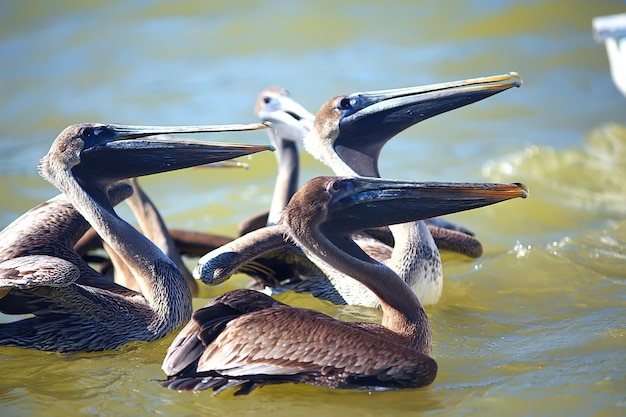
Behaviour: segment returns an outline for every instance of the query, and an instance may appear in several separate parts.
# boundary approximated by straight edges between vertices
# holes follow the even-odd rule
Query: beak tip
[[[516,182],[516,183],[511,184],[522,189],[523,191],[521,198],[525,199],[526,198],[529,196],[529,189],[524,183],[520,183]]]
[[[520,87],[523,85],[523,81],[521,76],[518,72],[514,71],[510,71],[512,72],[506,73],[515,80],[514,85],[514,86],[519,88]]]

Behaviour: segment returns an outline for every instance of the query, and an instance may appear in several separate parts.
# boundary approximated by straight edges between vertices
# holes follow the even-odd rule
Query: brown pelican
[[[521,85],[521,77],[516,73],[508,74],[426,86],[358,93],[336,97],[327,101],[319,110],[312,133],[305,138],[304,144],[307,151],[327,165],[338,175],[356,175],[370,177],[379,177],[378,158],[385,143],[398,133],[415,124],[444,112],[476,102],[513,87]],[[424,304],[436,304],[441,297],[443,286],[443,273],[440,253],[424,221],[403,224],[390,225],[390,230],[394,237],[394,248],[387,262],[413,289]],[[333,285],[348,304],[377,305],[374,295],[362,286],[341,280],[337,284],[329,277]]]
[[[462,106],[470,104],[521,84],[521,78],[515,73],[433,85],[358,93],[335,97],[325,102],[318,111],[313,128],[304,140],[305,148],[314,156],[332,168],[337,175],[355,175],[369,177],[379,177],[378,158],[385,143],[399,132],[425,119]],[[392,250],[388,248],[386,253],[378,254],[377,259],[387,258],[386,263],[410,285],[424,304],[438,303],[442,293],[443,277],[441,260],[437,246],[426,224],[422,221],[389,226],[395,242]],[[378,305],[377,298],[362,285],[352,280],[338,279],[333,276],[327,277],[331,284],[317,273],[309,278],[282,286],[279,290],[289,289],[310,293],[338,304],[354,304],[374,307]],[[225,253],[234,253],[249,260],[258,256],[258,252],[264,247],[262,243],[247,239],[232,242],[213,251],[200,259],[200,264],[213,257]],[[482,246],[470,236],[451,239],[462,248],[464,241],[475,245],[467,248],[475,248],[477,257],[482,253]],[[206,283],[219,282],[224,279],[223,273],[218,271],[214,277],[200,269],[195,274]],[[380,250],[381,245],[377,243],[365,251]],[[300,265],[301,257],[290,257]],[[241,264],[241,259],[233,260],[233,264]],[[456,236],[466,236],[457,232]],[[456,233],[448,230],[448,234]]]
[[[262,90],[256,99],[255,110],[260,121],[272,123],[272,129],[267,130],[271,143],[276,149],[276,156],[279,168],[270,211],[255,215],[240,223],[238,231],[239,236],[264,226],[276,224],[282,211],[298,187],[299,161],[297,145],[313,127],[314,116],[292,99],[286,89],[274,86]],[[311,280],[312,265],[297,252],[291,249],[285,249],[258,259],[248,264],[241,271],[254,277],[251,287],[275,293],[291,289],[304,292],[310,292],[339,303],[346,302],[339,294],[328,286],[328,282],[317,274]],[[477,258],[483,252],[480,242],[473,238],[470,231],[439,218],[427,220],[429,228],[439,248],[453,251]],[[386,228],[382,230],[371,230],[365,238],[371,253],[378,252],[378,257],[387,258],[392,254],[393,237]],[[303,283],[299,282],[302,276],[308,276],[308,280]],[[372,297],[371,302],[376,303]],[[295,281],[295,285],[290,284]]]
[[[221,235],[182,229],[169,229],[157,208],[140,185],[137,178],[129,178],[128,183],[132,186],[133,194],[125,200],[138,223],[139,230],[170,258],[175,262],[185,279],[193,296],[197,296],[199,291],[198,284],[186,266],[181,256],[181,249],[185,254],[200,256],[231,241],[232,238]],[[131,271],[114,251],[108,251],[109,260],[101,259],[100,272],[104,274],[108,270],[112,270],[115,282],[125,287],[136,291],[140,291],[139,285]],[[89,259],[94,256],[88,254],[87,250],[107,246],[95,232],[92,227],[73,248],[79,253],[84,253]],[[220,161],[220,162],[204,165],[205,168],[229,167],[242,167],[247,168],[247,164],[243,164],[235,161]]]
[[[129,126],[85,123],[70,126],[61,132],[39,164],[39,173],[63,193],[56,202],[42,204],[20,217],[0,233],[0,289],[5,295],[0,300],[0,311],[6,314],[33,314],[31,318],[0,325],[0,345],[65,352],[110,350],[132,340],[154,340],[166,335],[188,320],[192,311],[190,290],[176,265],[155,245],[116,214],[109,199],[111,192],[118,202],[130,192],[115,183],[123,179],[189,167],[258,152],[270,147],[152,139],[145,138],[157,134],[234,131],[263,128],[260,124],[244,125],[170,127]],[[138,293],[110,282],[93,271],[72,248],[90,224],[135,276],[142,293]],[[65,220],[62,213],[50,213],[49,207],[68,207],[70,202],[76,210]],[[49,257],[58,258],[52,263]]]
[[[353,232],[366,228],[430,217],[483,206],[528,195],[524,185],[424,183],[353,177],[318,177],[305,184],[293,197],[284,212],[281,223],[276,226],[328,275],[340,270],[342,279],[358,281],[369,288],[379,299],[382,309],[382,324],[341,322],[319,312],[285,305],[260,292],[242,289],[219,296],[194,313],[192,319],[173,341],[161,366],[168,377],[161,385],[176,390],[201,390],[211,388],[217,393],[227,388],[240,386],[236,394],[246,394],[259,385],[267,383],[296,382],[336,388],[416,388],[432,383],[437,373],[437,363],[431,357],[431,331],[428,318],[418,298],[403,280],[389,268],[368,256],[350,237]],[[261,234],[270,227],[258,230]]]

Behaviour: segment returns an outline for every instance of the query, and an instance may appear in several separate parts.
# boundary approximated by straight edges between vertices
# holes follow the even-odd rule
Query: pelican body
[[[0,300],[0,311],[6,314],[33,314],[31,318],[0,324],[0,345],[61,352],[96,351],[112,349],[134,340],[149,341],[163,337],[184,324],[192,314],[191,293],[178,268],[160,249],[115,213],[112,205],[130,194],[130,186],[118,184],[122,179],[185,168],[258,152],[269,147],[172,140],[155,140],[146,137],[160,134],[214,132],[258,129],[265,126],[257,124],[243,125],[171,127],[154,127],[85,123],[70,126],[61,132],[39,164],[39,173],[62,192],[60,196],[29,211],[0,232],[0,289],[4,295]],[[140,294],[113,283],[91,269],[73,249],[76,242],[88,228],[90,224],[131,272],[141,289]],[[60,208],[62,212],[51,211]]]
[[[219,296],[194,313],[193,318],[178,335],[169,348],[162,367],[168,378],[162,385],[175,390],[195,390],[212,389],[217,393],[229,387],[240,387],[236,394],[246,394],[259,385],[268,383],[297,382],[335,388],[418,388],[432,383],[437,374],[437,363],[431,358],[432,338],[428,318],[418,298],[403,280],[391,269],[368,256],[350,237],[359,229],[420,219],[483,206],[512,198],[527,196],[526,188],[520,185],[423,183],[352,177],[318,177],[306,183],[292,198],[276,228],[282,230],[284,238],[291,240],[326,274],[339,270],[344,278],[359,281],[378,297],[382,310],[382,324],[342,322],[315,311],[287,306],[260,292],[242,289]],[[197,268],[200,273],[229,266],[227,257],[209,259]],[[266,233],[267,228],[250,233]]]

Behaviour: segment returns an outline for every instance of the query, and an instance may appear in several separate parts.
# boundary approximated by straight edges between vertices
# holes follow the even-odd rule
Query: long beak
[[[368,228],[420,220],[486,206],[515,198],[527,198],[529,189],[523,184],[471,183],[415,182],[359,177],[338,179],[340,184],[328,205],[328,220],[324,222],[324,227],[330,227],[339,232],[352,232]]]
[[[271,146],[248,145],[181,140],[177,138],[145,138],[149,136],[189,133],[218,132],[253,130],[265,128],[263,124],[244,125],[162,127],[140,126],[102,125],[97,128],[97,135],[103,135],[93,146],[87,147],[81,152],[81,163],[74,167],[73,171],[77,176],[106,182],[170,171],[232,159],[265,150],[274,150]]]
[[[200,133],[226,132],[239,131],[246,131],[264,129],[267,125],[260,123],[251,123],[249,124],[238,124],[187,126],[149,126],[131,125],[109,124],[103,126],[103,128],[108,129],[117,137],[115,140],[131,139],[150,136],[173,134]]]
[[[417,123],[434,116],[484,99],[513,87],[521,87],[522,80],[518,73],[512,72],[507,74],[430,85],[350,94],[339,98],[339,109],[342,113],[339,123],[339,134],[334,143],[335,151],[346,161],[350,161],[358,175],[379,177],[377,162],[381,149],[387,141],[400,132]]]

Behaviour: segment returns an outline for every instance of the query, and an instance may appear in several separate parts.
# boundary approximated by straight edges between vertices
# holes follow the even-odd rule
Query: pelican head
[[[73,124],[63,130],[56,139],[47,155],[43,157],[39,164],[39,172],[46,179],[53,180],[60,169],[70,169],[77,178],[88,179],[95,183],[109,184],[118,180],[191,167],[245,155],[272,148],[267,146],[257,146],[213,143],[197,141],[188,141],[170,138],[146,138],[156,135],[253,130],[265,128],[264,124],[195,126],[138,126],[92,123]]]
[[[420,182],[360,177],[317,177],[302,187],[298,194],[305,193],[310,194],[302,198],[294,198],[285,211],[285,223],[297,228],[299,219],[306,222],[316,218],[323,229],[331,231],[335,234],[352,233],[363,229],[420,220],[486,206],[514,198],[527,198],[528,188],[523,184]],[[292,213],[298,213],[295,219]]]
[[[343,165],[343,172],[335,172],[342,175],[358,175],[372,177],[379,177],[378,158],[385,143],[395,135],[413,125],[434,116],[481,100],[513,87],[519,87],[522,83],[521,77],[515,72],[506,74],[431,85],[356,93],[334,97],[322,105],[315,120],[313,130],[304,140],[304,146],[313,156],[332,167]],[[328,159],[338,158],[342,161],[333,163]]]
[[[315,116],[291,98],[289,93],[286,89],[276,86],[271,86],[261,91],[256,99],[255,111],[260,120],[271,123],[271,129],[275,135],[271,135],[273,145],[278,146],[275,142],[276,138],[297,142],[301,142],[306,133],[312,128]]]

